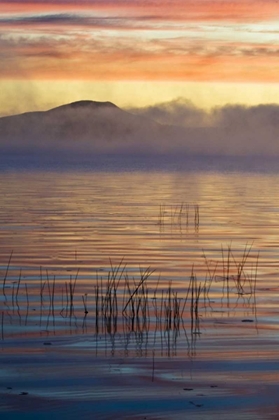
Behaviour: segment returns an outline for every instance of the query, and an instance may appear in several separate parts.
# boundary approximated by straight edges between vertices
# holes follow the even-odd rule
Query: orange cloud
[[[278,3],[270,0],[236,0],[228,2],[217,0],[143,0],[128,2],[123,0],[105,1],[83,0],[78,3],[70,0],[60,1],[47,0],[27,1],[10,0],[0,2],[0,78],[118,80],[161,80],[279,82],[278,63],[279,41],[277,41],[279,28],[272,20],[278,10]]]
[[[231,56],[206,55],[202,56],[193,53],[184,56],[164,54],[149,55],[136,51],[125,54],[121,51],[115,51],[107,54],[101,51],[94,51],[88,54],[82,51],[62,50],[53,51],[48,48],[35,50],[26,47],[24,53],[27,58],[18,62],[11,60],[8,65],[1,67],[0,74],[1,78],[16,78],[24,74],[28,75],[28,78],[35,79],[117,80],[157,80],[206,81],[241,81],[256,82],[260,81],[279,82],[279,65],[278,58],[272,55],[268,57],[255,55]]]
[[[86,0],[82,0],[78,2],[69,0],[62,1],[44,0],[25,1],[13,0],[5,0],[1,2],[0,9],[0,13],[49,13],[55,11],[65,12],[70,11],[110,11],[114,13],[127,15],[132,14],[148,14],[153,13],[164,19],[172,19],[174,18],[187,21],[191,20],[198,21],[204,20],[208,21],[217,20],[225,21],[229,20],[236,21],[250,21],[272,19],[278,14],[278,4],[276,0],[235,0],[228,2],[221,0],[138,0],[130,2],[123,0],[104,1]]]

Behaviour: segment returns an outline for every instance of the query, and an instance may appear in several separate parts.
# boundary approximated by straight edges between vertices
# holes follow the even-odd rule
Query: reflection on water
[[[258,174],[254,173],[188,172],[61,172],[47,171],[11,172],[1,174],[0,244],[2,327],[2,341],[9,342],[11,347],[17,346],[23,335],[27,341],[43,336],[48,346],[47,337],[63,338],[63,345],[91,349],[96,354],[149,356],[156,352],[156,357],[187,354],[191,357],[205,352],[208,358],[221,358],[225,349],[231,349],[234,344],[249,359],[249,349],[259,350],[263,341],[272,343],[277,327],[278,283],[278,233],[279,197],[277,193],[279,177],[276,173]]]
[[[23,410],[28,418],[42,412],[54,418],[91,418],[93,413],[99,419],[117,418],[122,419],[157,418],[169,420],[191,418],[257,418],[278,418],[278,409],[274,395],[278,395],[278,336],[278,257],[279,176],[274,170],[230,172],[194,169],[195,162],[190,163],[187,171],[171,167],[169,171],[130,170],[124,164],[113,171],[113,161],[106,173],[96,160],[85,169],[68,170],[38,169],[35,161],[31,171],[11,170],[1,172],[0,242],[1,390],[0,394],[1,418],[21,418]]]

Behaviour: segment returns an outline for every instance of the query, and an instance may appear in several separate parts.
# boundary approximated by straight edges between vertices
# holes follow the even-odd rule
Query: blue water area
[[[237,172],[278,173],[278,164],[277,159],[257,157],[204,156],[172,155],[134,155],[104,154],[100,155],[92,154],[87,155],[57,154],[45,154],[25,153],[2,153],[0,156],[0,172],[13,171],[37,171],[41,170],[58,171],[85,171],[126,172],[141,171],[145,172],[162,171],[171,172],[182,171],[208,171]]]

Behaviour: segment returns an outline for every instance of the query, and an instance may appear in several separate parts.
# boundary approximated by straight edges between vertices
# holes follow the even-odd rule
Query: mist
[[[195,107],[191,102],[181,99],[144,108],[132,108],[125,110],[119,108],[113,104],[88,101],[82,101],[66,105],[44,112],[32,112],[14,116],[0,118],[0,153],[6,152],[23,153],[56,153],[61,152],[77,154],[99,154],[103,153],[122,154],[154,154],[162,155],[179,154],[209,156],[279,156],[279,106],[275,104],[246,107],[242,105],[231,105],[215,108],[209,111]]]
[[[170,126],[175,127],[173,133],[178,135],[172,138],[172,150],[183,151],[194,154],[211,155],[247,156],[270,156],[279,155],[279,105],[275,104],[252,106],[248,107],[243,105],[228,105],[221,107],[217,107],[210,110],[204,110],[195,106],[189,101],[179,98],[177,100],[149,107],[138,109],[130,109],[130,112],[152,119],[165,126],[166,128]],[[179,137],[184,131],[186,138]]]

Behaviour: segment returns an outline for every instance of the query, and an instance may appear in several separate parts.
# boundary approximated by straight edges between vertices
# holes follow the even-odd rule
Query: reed
[[[54,274],[52,285],[51,296],[51,301],[52,315],[54,315],[54,306],[55,290],[55,284],[56,278]]]
[[[217,277],[216,274],[218,266],[218,260],[217,262],[213,262],[213,268],[212,266],[212,262],[210,263],[205,254],[203,249],[203,255],[205,262],[207,270],[206,276],[205,280],[204,291],[205,294],[204,299],[210,300],[209,297],[210,288],[211,288],[213,282],[216,278]]]
[[[27,308],[29,308],[29,301],[28,288],[27,283],[25,283],[25,287],[26,297]]]
[[[185,207],[186,217],[185,216],[186,227],[188,230],[189,220],[189,207],[188,203]]]
[[[124,314],[128,306],[133,299],[135,295],[139,289],[143,284],[152,274],[155,270],[151,270],[149,266],[145,271],[140,271],[140,278],[139,282],[136,286],[133,292],[131,294],[131,290],[128,292],[130,292],[130,296],[127,301],[122,311],[123,315]]]
[[[97,275],[97,283],[95,287],[95,325],[96,331],[98,334],[99,328],[99,283],[98,272]]]
[[[76,275],[74,279],[73,279],[71,274],[69,282],[65,282],[65,286],[66,304],[66,315],[67,317],[69,311],[70,317],[70,318],[73,316],[74,312],[74,297],[77,280],[79,272],[79,268],[78,267]],[[50,299],[51,305],[54,312],[54,300],[55,280],[55,275],[53,280],[52,289],[52,293],[50,292],[50,288],[48,276],[47,275]]]
[[[42,268],[40,265],[40,295],[41,305],[43,305],[43,294],[46,282],[43,282]]]
[[[73,307],[74,297],[75,291],[77,280],[79,274],[79,270],[80,270],[78,267],[77,272],[75,278],[73,282],[71,280],[69,284],[70,291],[69,289],[70,297],[70,303],[71,307]]]
[[[5,290],[6,282],[10,266],[10,264],[12,259],[13,253],[13,252],[12,250],[8,261],[8,262],[5,274],[3,279],[3,283],[2,287],[3,295],[6,296],[5,294]]]
[[[165,210],[165,206],[164,204],[160,204],[158,219],[158,224],[162,226],[163,225],[164,225]]]
[[[198,204],[194,206],[194,220],[195,230],[197,231],[199,229],[200,219],[199,209],[199,205]]]
[[[17,285],[16,296],[16,303],[18,306],[18,297],[19,291],[21,280],[21,276],[22,270],[20,269],[19,277]]]
[[[252,309],[256,317],[256,289],[259,255],[252,255],[251,246],[247,244],[241,253],[234,253],[230,244],[227,248],[221,248],[221,255],[217,261],[209,260],[203,252],[206,269],[205,275],[198,277],[196,267],[192,265],[190,276],[185,279],[185,283],[182,290],[178,292],[171,278],[168,282],[167,287],[161,286],[161,275],[152,283],[148,281],[155,271],[150,268],[140,269],[135,277],[129,275],[123,259],[115,266],[110,259],[109,269],[106,276],[101,276],[98,271],[92,286],[92,309],[89,315],[88,302],[88,290],[84,293],[76,294],[79,270],[59,287],[58,278],[50,276],[47,269],[44,278],[41,266],[38,277],[40,279],[38,287],[41,305],[40,326],[45,318],[47,332],[51,326],[51,318],[53,330],[60,319],[70,319],[65,324],[77,329],[81,326],[83,334],[87,331],[87,323],[94,326],[96,338],[100,332],[111,340],[111,345],[115,346],[115,338],[117,332],[124,333],[126,350],[132,336],[137,347],[141,352],[144,345],[149,351],[148,336],[150,332],[154,338],[153,349],[155,345],[156,332],[160,336],[162,351],[168,355],[175,354],[176,343],[183,330],[191,353],[200,334],[200,325],[208,307],[214,309],[214,302],[211,307],[211,299],[222,286],[229,311],[234,294],[246,308]],[[21,285],[22,273],[20,269],[18,281],[14,283],[12,293],[7,295],[6,308],[2,315],[3,331],[11,310],[9,303],[13,304],[12,316],[16,316],[14,309],[14,302],[17,304],[24,289]],[[26,326],[30,302],[28,285],[25,283],[26,304],[27,308],[25,323]],[[48,294],[48,314],[45,309],[44,292],[47,288]],[[60,312],[55,313],[57,302],[62,302],[62,308]],[[79,311],[74,315],[74,304],[78,305]],[[176,212],[178,216],[182,212],[181,207]],[[244,301],[244,294],[250,297]],[[189,327],[189,340],[186,331]],[[78,316],[83,312],[82,319]],[[32,291],[32,303],[34,297]]]
[[[87,293],[84,295],[82,295],[82,299],[84,308],[84,313],[86,317],[88,315],[87,300],[87,295],[88,297]]]
[[[225,281],[224,285],[226,286],[227,295],[227,299],[228,305],[229,307],[230,301],[230,283],[229,285],[230,279],[231,259],[232,254],[231,247],[231,243],[228,247],[227,252],[227,256],[225,256],[223,246],[221,247],[222,253],[223,273],[223,278]]]
[[[15,287],[15,283],[17,282],[13,282],[12,285],[12,302],[13,312],[14,310],[14,301]]]
[[[184,311],[191,291],[191,295],[193,295],[193,286],[194,268],[194,264],[192,267],[191,277],[190,275],[190,280],[186,295],[184,300],[184,304],[180,315],[180,318],[183,319],[183,317]],[[191,300],[191,308],[192,306],[192,298]]]
[[[243,294],[244,293],[244,289],[246,277],[244,270],[245,265],[249,256],[252,247],[252,243],[250,247],[246,244],[240,262],[237,263],[234,258],[236,269],[237,267],[237,273],[235,277],[235,281],[237,289],[239,294]]]

